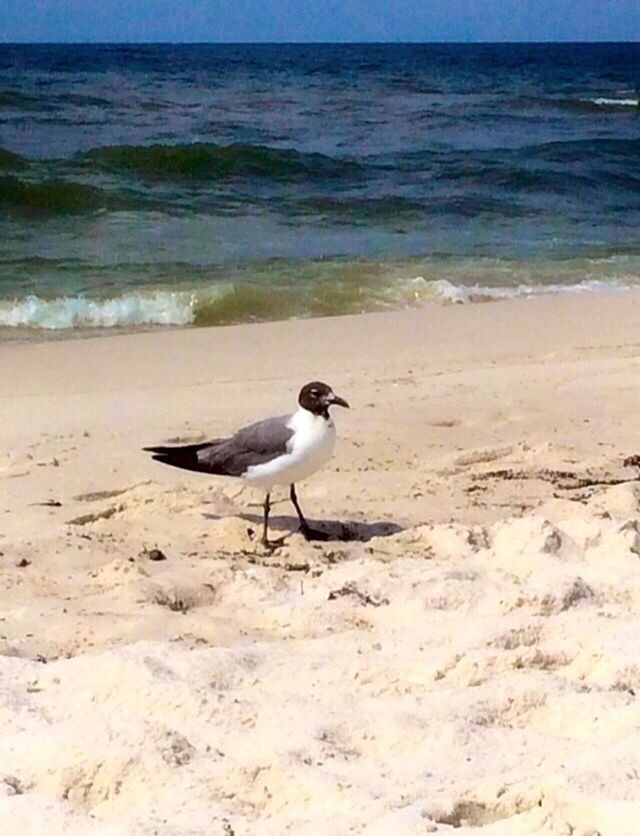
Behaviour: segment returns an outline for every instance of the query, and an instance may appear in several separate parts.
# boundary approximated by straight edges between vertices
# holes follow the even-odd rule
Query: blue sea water
[[[640,44],[403,45],[0,45],[0,326],[44,329],[221,323],[361,311],[441,300],[474,301],[521,293],[624,287],[640,282]]]

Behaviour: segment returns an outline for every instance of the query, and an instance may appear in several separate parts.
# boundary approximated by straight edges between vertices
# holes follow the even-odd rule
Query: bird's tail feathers
[[[204,469],[201,462],[198,457],[198,452],[206,447],[210,446],[216,442],[207,442],[181,446],[162,446],[144,447],[143,451],[152,453],[152,459],[171,466],[196,471],[201,471]]]

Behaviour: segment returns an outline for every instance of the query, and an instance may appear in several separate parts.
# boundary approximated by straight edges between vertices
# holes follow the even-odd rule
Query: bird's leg
[[[262,545],[266,548],[273,549],[281,546],[284,541],[284,537],[273,541],[268,539],[268,521],[271,508],[270,497],[270,493],[266,493],[263,509],[264,509],[263,526],[263,532],[261,540]]]
[[[300,527],[300,531],[307,540],[328,540],[329,538],[327,534],[311,527],[307,522],[303,514],[299,504],[294,484],[290,484],[290,498],[299,518]]]
[[[266,546],[269,545],[268,536],[268,523],[269,515],[271,507],[270,502],[270,495],[267,491],[265,497],[263,509],[264,513],[263,520],[263,525],[262,544]]]

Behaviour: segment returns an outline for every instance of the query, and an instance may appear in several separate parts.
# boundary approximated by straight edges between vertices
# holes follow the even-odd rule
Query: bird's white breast
[[[248,483],[268,489],[278,484],[289,484],[301,481],[312,475],[330,459],[333,453],[336,437],[335,426],[331,418],[327,419],[317,416],[305,409],[300,408],[291,418],[287,425],[294,432],[287,446],[287,452],[266,463],[250,467],[243,477]]]

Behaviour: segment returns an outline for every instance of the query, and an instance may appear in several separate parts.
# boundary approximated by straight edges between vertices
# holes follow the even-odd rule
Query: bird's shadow
[[[333,541],[344,542],[367,542],[376,537],[387,537],[397,534],[404,530],[400,525],[387,521],[370,522],[308,519],[307,521],[311,529],[320,533],[329,542]],[[299,530],[299,522],[297,517],[285,515],[273,515],[268,522],[270,530],[293,534]],[[240,513],[239,517],[257,528],[261,528],[263,519],[261,515],[246,513]],[[222,517],[205,512],[204,517],[211,520],[218,520]]]

